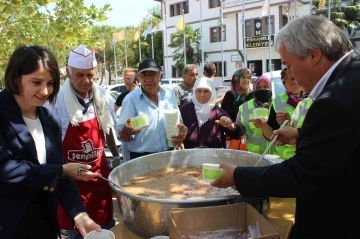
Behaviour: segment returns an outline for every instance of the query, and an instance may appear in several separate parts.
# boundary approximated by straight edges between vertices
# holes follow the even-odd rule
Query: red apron
[[[110,172],[107,162],[106,156],[104,152],[105,140],[104,134],[100,127],[97,118],[92,119],[81,123],[77,126],[72,126],[70,122],[63,142],[63,155],[67,163],[75,162],[78,163],[88,164],[92,166],[91,171],[93,172],[100,173],[107,178]],[[91,219],[93,219],[97,224],[102,225],[107,223],[113,219],[113,214],[112,191],[107,181],[99,178],[94,179],[86,182],[82,181],[76,181],[78,188],[84,204],[85,209]],[[61,206],[58,206],[58,218],[61,229],[70,230],[74,230],[74,227],[68,218]]]

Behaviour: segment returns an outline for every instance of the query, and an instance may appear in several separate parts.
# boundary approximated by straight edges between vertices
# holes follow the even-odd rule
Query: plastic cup
[[[283,159],[281,159],[278,155],[270,154],[266,154],[264,157],[267,159],[274,161],[275,163],[279,163],[283,161]]]
[[[169,147],[173,147],[173,145],[171,142],[171,136],[176,135],[178,135],[179,131],[179,129],[177,126],[179,122],[179,117],[180,113],[178,109],[169,109],[164,111],[165,130],[166,134],[167,143]]]
[[[219,168],[219,164],[212,164],[204,163],[203,165],[202,163],[202,168],[203,180],[208,182],[212,182],[218,178],[222,172],[222,168]]]
[[[149,123],[147,115],[140,115],[138,116],[137,116],[131,119],[131,122],[134,128],[134,129],[138,130],[143,128],[149,126]]]
[[[269,110],[266,108],[255,108],[253,109],[254,119],[259,119],[267,121],[268,120]]]
[[[84,239],[115,239],[115,234],[112,232],[108,230],[104,229],[103,228],[100,232],[96,231],[92,231],[85,235]]]

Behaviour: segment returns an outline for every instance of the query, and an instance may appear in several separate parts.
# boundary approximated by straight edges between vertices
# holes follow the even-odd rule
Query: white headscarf
[[[197,79],[194,85],[192,97],[192,102],[194,103],[195,107],[195,111],[197,116],[199,127],[201,127],[204,123],[208,121],[210,116],[210,110],[214,108],[216,100],[217,97],[215,88],[214,88],[212,80],[206,77],[202,77],[202,78]],[[210,90],[212,94],[208,102],[204,104],[199,103],[197,99],[196,98],[196,90],[199,88],[203,88],[208,89]]]

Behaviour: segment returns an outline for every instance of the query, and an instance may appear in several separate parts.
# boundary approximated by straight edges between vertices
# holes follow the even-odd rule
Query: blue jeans
[[[79,231],[77,230],[70,230],[72,231],[68,231],[68,239],[83,239],[83,237]],[[108,230],[115,226],[115,221],[113,218],[111,221],[103,225],[101,225],[101,228],[105,229],[109,229]]]

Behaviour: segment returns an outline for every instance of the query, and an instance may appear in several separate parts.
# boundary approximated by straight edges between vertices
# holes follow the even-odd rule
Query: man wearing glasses
[[[166,140],[165,128],[164,111],[170,109],[178,109],[174,94],[171,89],[164,87],[160,87],[159,83],[161,79],[161,68],[158,62],[155,59],[149,58],[142,61],[139,66],[137,75],[141,83],[141,87],[129,93],[122,103],[122,108],[116,129],[122,141],[128,142],[128,148],[130,152],[130,159],[132,159],[146,155],[159,152],[166,151],[171,149]],[[172,143],[175,148],[182,149],[183,145],[182,143],[185,137],[187,129],[181,122],[178,126],[179,128],[179,134],[172,136]],[[149,125],[147,127],[140,129],[135,129],[131,123],[131,119],[140,115],[147,115]]]
[[[139,86],[138,80],[136,77],[136,69],[134,68],[128,67],[123,70],[123,80],[127,90],[126,92],[120,94],[117,98],[114,106],[115,110],[116,114],[117,112],[120,108],[122,105],[124,98],[132,91],[138,88]],[[127,142],[122,141],[121,146],[122,153],[124,162],[126,162],[130,160],[130,153],[129,151]],[[114,167],[120,164],[120,160],[116,161],[113,161],[113,167]]]
[[[126,95],[132,91],[138,88],[138,81],[136,77],[136,69],[129,67],[128,67],[123,70],[123,80],[127,90],[126,92],[122,93],[117,97],[114,108],[115,110],[116,113],[118,110],[122,105],[122,103]]]

